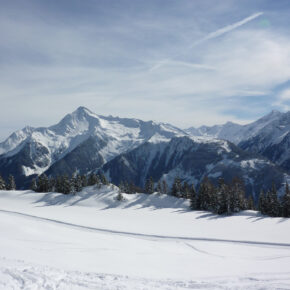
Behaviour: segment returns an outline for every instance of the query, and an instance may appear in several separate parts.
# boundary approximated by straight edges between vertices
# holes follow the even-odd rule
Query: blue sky
[[[66,114],[83,105],[100,115],[113,115],[168,122],[183,128],[191,126],[210,125],[230,121],[245,123],[258,118],[274,109],[285,111],[290,107],[290,4],[288,0],[251,0],[219,0],[215,1],[201,0],[114,0],[61,0],[34,0],[20,1],[1,1],[0,20],[0,90],[1,111],[0,118],[0,139],[4,139],[13,131],[26,125],[37,126],[47,126],[55,123]]]

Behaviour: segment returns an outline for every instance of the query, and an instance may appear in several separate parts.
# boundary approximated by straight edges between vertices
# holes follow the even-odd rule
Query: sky
[[[58,122],[64,115],[73,111],[80,106],[84,106],[97,114],[136,118],[170,123],[182,128],[193,126],[220,124],[229,121],[246,124],[274,110],[287,111],[290,107],[290,2],[286,0],[141,0],[25,0],[0,1],[0,141],[13,132],[27,125],[35,127],[52,125]]]

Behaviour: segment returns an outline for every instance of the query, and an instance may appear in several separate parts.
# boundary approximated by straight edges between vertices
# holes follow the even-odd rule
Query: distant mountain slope
[[[257,153],[262,155],[283,168],[288,171],[290,171],[290,112],[283,113],[276,111],[272,111],[271,113],[248,125],[240,125],[229,122],[223,125],[218,125],[211,127],[190,128],[184,131],[195,136],[204,136],[228,140],[236,144],[244,150],[254,153]]]
[[[265,129],[264,128],[276,121],[280,119],[284,114],[278,111],[272,111],[272,112],[256,121],[249,124],[245,125],[236,124],[231,122],[228,122],[222,125],[206,126],[202,126],[198,128],[191,127],[185,130],[188,134],[195,136],[203,136],[212,137],[220,139],[224,139],[237,144],[250,138],[255,136]]]
[[[177,137],[166,142],[156,143],[148,142],[139,146],[131,151],[118,156],[104,165],[103,170],[112,181],[117,184],[123,181],[132,181],[139,186],[144,186],[147,178],[152,177],[156,183],[159,179],[164,179],[170,184],[173,182],[174,178],[178,176],[184,181],[198,185],[206,175],[215,182],[222,176],[228,183],[235,177],[240,177],[245,181],[247,192],[254,192],[257,197],[261,188],[270,188],[272,180],[280,187],[288,177],[281,169],[272,163],[253,154],[247,153],[228,141],[207,139],[203,138]]]
[[[76,111],[67,115],[57,124],[47,128],[34,128],[28,127],[14,133],[6,140],[0,144],[0,174],[5,177],[12,173],[20,183],[27,177],[40,174],[46,171],[50,174],[70,174],[76,170],[85,173],[98,167],[121,153],[132,149],[153,137],[160,140],[167,139],[177,136],[187,135],[184,131],[168,124],[158,123],[151,121],[146,122],[140,120],[114,117],[110,116],[108,117],[97,115],[83,107],[79,107]]]

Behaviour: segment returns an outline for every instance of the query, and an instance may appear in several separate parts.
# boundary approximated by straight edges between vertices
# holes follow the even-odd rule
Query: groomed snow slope
[[[167,196],[138,194],[125,196],[127,200],[121,203],[115,200],[117,189],[109,187],[98,189],[89,186],[80,194],[67,196],[55,193],[36,193],[29,191],[0,191],[0,289],[247,289],[290,289],[290,219],[261,217],[255,212],[249,211],[230,217],[219,217],[206,212],[192,212],[187,210],[189,202]]]

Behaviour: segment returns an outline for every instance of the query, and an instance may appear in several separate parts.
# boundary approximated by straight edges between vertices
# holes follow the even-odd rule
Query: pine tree
[[[55,186],[55,191],[61,193],[63,193],[63,177],[59,176],[57,176]]]
[[[196,191],[194,185],[191,185],[190,190],[190,207],[192,210],[196,210],[197,208],[197,196]]]
[[[9,175],[7,187],[7,190],[16,190],[16,186],[15,182],[14,177],[13,175]]]
[[[168,186],[165,179],[164,181],[163,179],[162,184],[162,194],[167,194],[168,192]]]
[[[219,183],[216,195],[216,197],[215,212],[218,214],[223,214],[227,212],[227,196],[229,193],[229,188],[225,183],[223,179],[219,179]]]
[[[162,187],[160,179],[157,184],[156,191],[160,194],[162,194]]]
[[[124,182],[122,181],[120,182],[118,187],[119,187],[120,192],[124,192]]]
[[[251,193],[248,197],[247,202],[247,209],[250,210],[255,210],[255,208],[254,199],[252,194]]]
[[[49,192],[49,180],[46,174],[42,174],[42,178],[43,186],[42,184],[43,188],[42,186],[42,192]]]
[[[102,186],[102,183],[101,178],[98,174],[96,175],[95,184],[99,190]]]
[[[242,210],[245,210],[247,206],[246,202],[247,203],[245,195],[245,188],[244,184],[242,180],[236,177],[234,177],[231,185],[229,189],[229,196],[226,198],[230,199],[230,211],[234,213],[238,212]]]
[[[50,177],[49,180],[49,187],[48,191],[51,192],[55,192],[56,190],[56,179],[54,177]]]
[[[75,194],[76,194],[76,176],[73,175],[71,178],[70,180],[69,178],[70,186],[70,193]]]
[[[275,217],[279,215],[279,208],[280,208],[278,199],[276,187],[273,181],[272,186],[272,187],[270,191],[269,190],[266,197],[267,207],[267,213],[270,217],[271,216]]]
[[[215,189],[213,185],[207,177],[205,177],[202,182],[199,188],[197,200],[197,209],[205,210],[210,211],[214,211],[215,205],[215,199],[216,201],[215,194]]]
[[[128,182],[126,180],[124,183],[124,192],[128,194],[130,194],[130,186]]]
[[[282,213],[283,217],[290,217],[290,190],[288,184],[289,183],[286,183],[284,196],[282,198]]]
[[[31,184],[30,189],[36,192],[38,187],[37,184],[36,178],[33,178],[31,182]]]
[[[184,182],[183,186],[182,187],[182,197],[186,199],[190,199],[191,195],[190,192],[190,188],[187,182]]]
[[[101,183],[104,185],[108,185],[109,183],[105,175],[102,173],[100,176]]]
[[[71,191],[71,180],[67,177],[69,176],[65,175],[61,178],[62,182],[62,193],[67,194],[69,194]]]
[[[151,194],[154,192],[154,182],[152,177],[150,177],[150,178],[146,180],[145,187],[145,189],[146,193]]]
[[[97,175],[93,173],[92,172],[89,176],[88,181],[88,186],[92,186],[97,184],[98,180]]]
[[[262,190],[260,192],[258,203],[258,209],[262,214],[266,214],[266,197],[264,192],[262,188]]]
[[[123,201],[125,199],[123,195],[121,190],[119,188],[118,193],[116,199],[118,201]]]
[[[171,194],[172,195],[176,197],[181,197],[182,195],[182,186],[181,179],[179,177],[175,177],[174,181],[172,185]]]
[[[6,184],[3,178],[0,176],[0,190],[5,190],[6,188]]]
[[[74,183],[75,181],[74,187],[76,192],[80,192],[81,191],[83,187],[82,186],[82,177],[78,174],[75,178]]]
[[[82,188],[86,187],[88,182],[87,181],[87,177],[84,175],[82,175],[81,178],[82,184]]]

